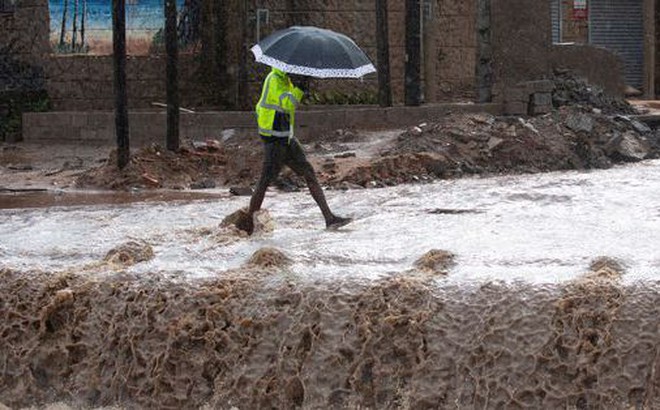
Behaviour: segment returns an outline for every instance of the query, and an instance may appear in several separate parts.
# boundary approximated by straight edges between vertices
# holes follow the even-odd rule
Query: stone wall
[[[113,62],[111,56],[61,55],[49,56],[44,62],[44,67],[47,77],[46,87],[54,109],[60,111],[85,110],[112,110],[114,105],[113,82]],[[152,56],[127,56],[127,90],[130,108],[137,109],[152,107],[152,102],[164,103],[166,98],[165,81],[166,57],[161,55]],[[180,60],[181,102],[183,106],[196,106],[204,97],[199,91],[195,78],[197,66],[192,55],[181,55]]]
[[[307,0],[253,0],[248,3],[245,36],[239,22],[243,20],[240,1],[231,0],[223,3],[227,9],[225,33],[224,56],[226,74],[199,72],[199,57],[182,54],[180,63],[182,98],[182,105],[193,108],[203,105],[208,107],[208,94],[222,89],[225,98],[233,105],[249,109],[258,95],[261,82],[268,69],[255,63],[248,49],[256,40],[256,9],[269,9],[269,22],[261,26],[261,37],[292,24],[315,25],[346,33],[354,39],[375,62],[376,50],[375,4],[373,0],[333,1]],[[47,0],[26,0],[19,2],[16,12],[11,18],[0,17],[3,23],[0,28],[0,46],[16,38],[21,59],[39,64],[43,68],[47,86],[55,110],[107,110],[113,107],[112,82],[112,59],[108,56],[68,55],[53,55],[49,43],[49,16]],[[432,102],[472,99],[474,94],[474,72],[476,45],[474,30],[474,2],[455,0],[432,0],[432,17],[424,22],[425,101]],[[149,55],[145,56],[129,56],[127,70],[129,105],[132,109],[148,108],[152,102],[163,102],[165,98],[165,71],[164,56]],[[405,3],[400,0],[389,0],[390,61],[393,97],[395,104],[403,101],[405,51]],[[362,98],[376,98],[376,75],[372,74],[361,80],[317,81],[311,85],[320,93],[347,94],[361,93]],[[245,61],[247,97],[240,95],[243,89],[239,85],[242,57]],[[222,85],[210,90],[206,78],[224,76],[228,80]]]
[[[433,19],[425,22],[425,41],[424,48],[425,70],[425,101],[432,102],[458,100],[474,100],[476,85],[475,80],[476,58],[477,53],[476,44],[476,2],[461,0],[437,0],[432,2],[433,6]]]
[[[496,115],[501,113],[501,107],[496,104],[435,104],[416,107],[401,106],[385,108],[377,107],[353,106],[349,108],[332,107],[305,109],[299,113],[297,134],[303,141],[310,136],[331,135],[336,129],[355,128],[376,130],[412,126],[445,115],[450,112],[486,112]],[[52,142],[93,145],[113,145],[116,140],[114,129],[114,115],[111,111],[105,112],[96,112],[92,111],[78,112],[61,112],[27,113],[23,115],[25,141],[48,143]],[[182,113],[180,129],[182,139],[200,140],[219,139],[229,135],[248,136],[255,139],[255,127],[254,116],[251,112],[241,111],[224,111],[220,112],[206,112]],[[164,145],[166,136],[166,112],[132,111],[129,115],[130,144],[137,147],[153,143]]]

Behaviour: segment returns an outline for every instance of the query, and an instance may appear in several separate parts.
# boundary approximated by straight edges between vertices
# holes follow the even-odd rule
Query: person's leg
[[[238,227],[251,234],[253,231],[253,222],[252,217],[255,212],[260,210],[268,187],[277,176],[281,170],[283,163],[285,153],[280,145],[274,142],[266,142],[264,145],[264,158],[261,175],[250,201],[248,212],[248,220],[245,220],[246,226]]]
[[[353,219],[339,217],[333,214],[329,207],[322,188],[317,180],[314,169],[307,159],[299,142],[295,138],[292,139],[288,148],[288,154],[285,162],[295,173],[304,178],[311,194],[323,214],[327,227],[337,227],[345,225]]]

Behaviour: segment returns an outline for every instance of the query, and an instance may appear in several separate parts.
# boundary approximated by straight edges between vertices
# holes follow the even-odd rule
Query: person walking
[[[299,76],[293,76],[296,86],[289,75],[283,71],[273,67],[264,81],[260,98],[256,106],[256,110],[259,134],[264,146],[264,160],[260,179],[251,198],[247,217],[245,221],[246,226],[240,227],[251,235],[254,229],[253,220],[253,214],[261,208],[268,186],[276,179],[285,164],[298,175],[304,178],[311,194],[323,214],[327,228],[332,229],[338,228],[351,222],[352,218],[341,217],[336,215],[330,210],[323,191],[316,177],[314,169],[308,160],[300,143],[294,135],[296,109],[303,97],[306,86],[306,78]]]

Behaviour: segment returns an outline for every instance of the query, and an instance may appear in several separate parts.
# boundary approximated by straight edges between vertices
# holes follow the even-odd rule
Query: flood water
[[[416,259],[431,249],[444,249],[457,255],[457,263],[443,283],[492,280],[550,283],[567,280],[583,273],[595,257],[608,256],[622,261],[628,269],[623,282],[659,278],[660,268],[660,161],[651,161],[607,170],[464,179],[377,189],[326,192],[332,209],[338,214],[356,217],[355,222],[338,231],[326,231],[319,211],[308,192],[289,194],[270,192],[264,203],[275,222],[274,232],[225,244],[206,236],[194,235],[196,228],[216,228],[224,216],[249,203],[247,197],[226,197],[219,189],[205,192],[225,198],[150,197],[148,202],[127,203],[126,194],[111,194],[103,200],[91,200],[91,205],[60,206],[0,210],[0,255],[5,266],[20,269],[61,270],[101,260],[110,249],[129,240],[143,240],[152,245],[156,254],[153,260],[128,268],[133,272],[164,272],[187,278],[216,276],[243,264],[254,251],[265,246],[277,247],[294,260],[289,274],[299,279],[322,280],[335,278],[369,280],[410,269]]]
[[[465,179],[371,190],[327,191],[331,208],[357,220],[339,231],[326,231],[319,211],[306,191],[294,194],[270,193],[265,203],[275,224],[274,230],[247,238],[226,236],[218,226],[224,217],[248,203],[247,197],[230,197],[220,190],[205,192],[216,197],[180,197],[170,193],[94,196],[82,203],[75,195],[53,207],[0,209],[0,269],[0,311],[0,403],[19,408],[60,401],[46,409],[137,408],[215,409],[290,408],[381,408],[660,409],[660,327],[658,323],[660,300],[660,160],[601,171]],[[100,262],[111,248],[135,239],[151,244],[155,258],[126,268]],[[444,276],[410,270],[416,260],[433,248],[455,253],[456,265]],[[239,269],[256,250],[266,247],[277,247],[294,261],[289,267]],[[617,259],[627,267],[622,278],[581,276],[599,255]],[[48,203],[44,196],[31,196],[33,205]]]

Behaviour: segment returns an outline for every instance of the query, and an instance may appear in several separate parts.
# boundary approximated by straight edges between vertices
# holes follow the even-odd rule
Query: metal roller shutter
[[[644,45],[643,10],[643,0],[591,0],[589,4],[590,10],[590,43],[604,47],[616,53],[622,58],[624,65],[624,76],[627,84],[642,90],[643,84]]]
[[[561,0],[551,0],[551,7],[552,29],[552,39],[553,43],[559,43],[561,40]]]

